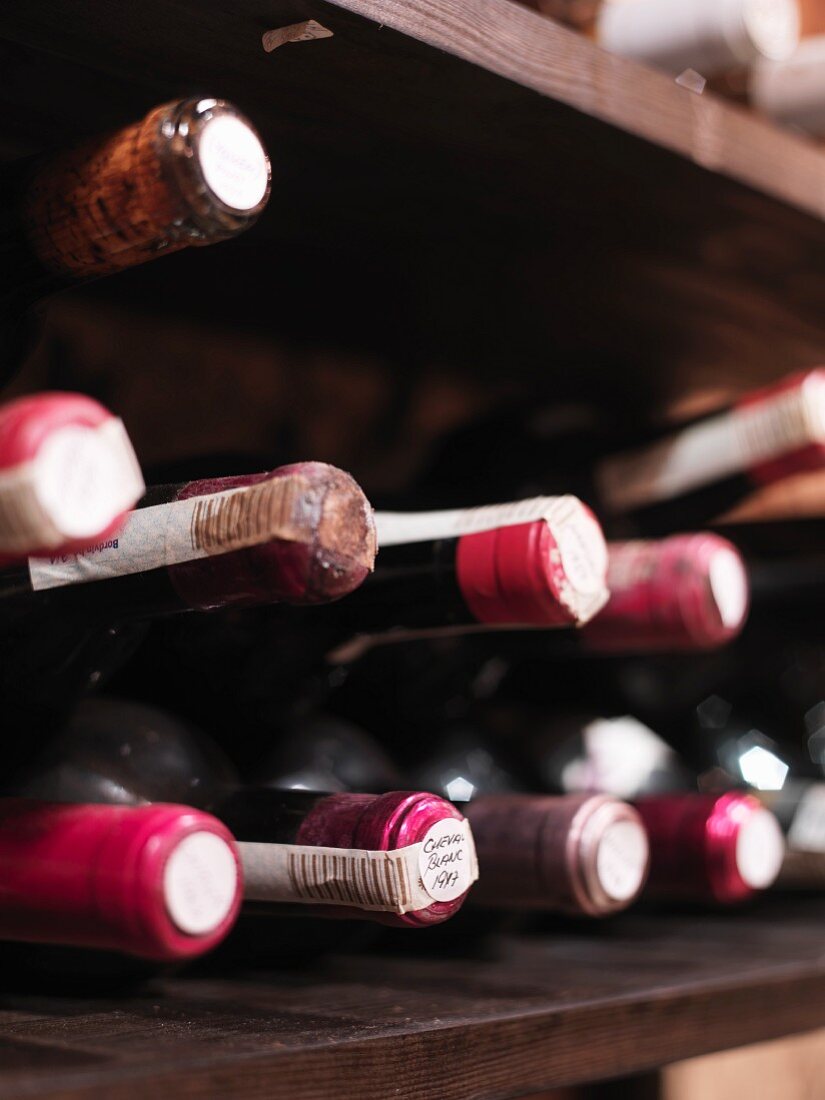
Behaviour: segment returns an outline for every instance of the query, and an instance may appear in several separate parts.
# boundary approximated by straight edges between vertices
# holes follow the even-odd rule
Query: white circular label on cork
[[[38,501],[59,535],[65,538],[90,538],[103,531],[119,514],[132,506],[145,490],[133,449],[120,419],[112,418],[95,428],[71,425],[53,432],[41,445],[34,460],[34,480]]]
[[[759,809],[748,817],[741,826],[737,834],[735,855],[736,867],[744,883],[754,889],[764,889],[770,886],[776,879],[782,866],[785,850],[784,838],[778,822],[774,815],[766,809]]]
[[[446,818],[435,823],[428,831],[420,844],[419,857],[419,870],[424,888],[433,901],[444,902],[454,900],[466,892],[478,876],[475,849],[469,823],[465,820]]]
[[[562,524],[554,526],[553,530],[565,575],[574,589],[580,593],[591,594],[604,589],[608,563],[608,552],[602,529],[596,520],[584,506],[576,502],[576,511]]]
[[[191,935],[205,935],[219,927],[231,910],[238,890],[238,869],[232,849],[225,840],[213,833],[203,831],[190,834],[179,843],[166,861],[163,878],[163,893],[168,915],[181,932]]]
[[[742,18],[754,49],[768,59],[779,61],[787,59],[792,55],[800,41],[800,20],[798,0],[743,0]]]
[[[649,850],[647,834],[640,821],[619,821],[606,827],[599,842],[596,857],[596,872],[600,883],[607,896],[616,901],[627,901],[635,897],[643,883],[647,867]]]
[[[708,576],[711,593],[720,615],[723,624],[727,627],[735,627],[741,624],[746,614],[749,596],[748,578],[743,562],[737,553],[727,548],[722,548],[712,555],[709,565]]]
[[[198,159],[206,183],[215,196],[227,206],[240,211],[251,210],[259,204],[265,195],[268,181],[268,163],[265,151],[259,139],[249,126],[240,119],[231,115],[219,115],[205,122],[198,141]]]

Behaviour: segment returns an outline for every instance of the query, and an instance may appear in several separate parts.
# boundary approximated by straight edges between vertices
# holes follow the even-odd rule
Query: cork
[[[77,279],[111,274],[194,244],[205,244],[231,236],[252,224],[267,200],[269,188],[269,162],[252,127],[230,105],[214,100],[187,100],[158,106],[143,119],[105,136],[98,136],[75,147],[40,159],[30,176],[20,215],[31,247],[44,267],[53,273]],[[265,173],[258,201],[243,209],[232,209],[207,186],[199,152],[199,137],[210,123],[226,115],[248,131],[253,153],[257,147],[260,156],[243,166],[249,172]]]

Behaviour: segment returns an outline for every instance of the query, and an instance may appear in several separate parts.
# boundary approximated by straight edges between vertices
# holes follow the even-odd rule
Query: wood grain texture
[[[825,965],[821,949],[825,902],[774,904],[739,915],[637,916],[590,930],[561,925],[540,935],[491,938],[475,948],[463,938],[431,939],[431,953],[409,955],[410,937],[403,933],[369,954],[328,959],[307,972],[260,973],[234,978],[182,976],[160,980],[129,997],[3,993],[0,1004],[0,1089],[4,1097],[126,1097],[150,1095],[261,1097],[308,1100],[357,1095],[365,1100],[505,1100],[525,1093],[636,1072],[676,1060],[818,1027],[825,1023]]]
[[[656,404],[711,386],[728,392],[825,359],[825,223],[825,152],[710,96],[698,97],[658,74],[604,53],[588,40],[509,0],[242,0],[232,5],[152,0],[127,8],[110,0],[8,0],[0,9],[0,50],[7,72],[0,99],[7,108],[0,149],[19,142],[21,150],[124,123],[164,99],[201,89],[236,100],[259,126],[273,156],[274,188],[270,209],[243,240],[188,258],[182,252],[145,272],[110,280],[157,308],[202,309],[207,290],[219,285],[224,316],[263,319],[289,340],[379,352],[413,375],[421,364],[448,364],[475,376],[541,385],[556,396],[592,391],[615,407],[623,396]],[[313,18],[333,36],[265,53],[261,34]],[[266,256],[251,273],[251,255]]]
[[[600,49],[586,39],[533,12],[522,10],[508,0],[475,0],[471,7],[463,0],[335,0],[342,7],[400,31],[679,154],[712,171],[722,173],[821,217],[825,217],[825,155],[812,143],[778,129],[770,123],[710,96],[698,96],[679,86],[668,77]]]

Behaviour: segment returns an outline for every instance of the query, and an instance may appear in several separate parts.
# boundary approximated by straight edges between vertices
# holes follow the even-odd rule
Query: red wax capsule
[[[749,605],[749,586],[746,568],[734,545],[719,536],[707,532],[672,536],[663,540],[609,543],[608,587],[611,594],[606,607],[578,634],[583,648],[598,652],[618,652],[695,651],[716,648],[736,638],[745,623]]]
[[[648,893],[654,897],[729,904],[739,902],[772,885],[780,871],[784,854],[784,839],[777,819],[749,794],[728,793],[723,795],[683,794],[641,799],[635,804],[649,833],[651,860]]]
[[[163,804],[141,807],[47,803],[21,799],[0,800],[0,938],[119,951],[153,960],[172,961],[199,956],[221,942],[234,924],[241,900],[240,867],[233,838],[224,825],[210,815],[182,806]]]
[[[111,539],[122,525],[126,514],[144,492],[144,484],[134,451],[121,421],[93,399],[77,394],[54,392],[22,398],[0,407],[0,559],[7,560],[38,554],[52,556],[76,552],[91,544]]]

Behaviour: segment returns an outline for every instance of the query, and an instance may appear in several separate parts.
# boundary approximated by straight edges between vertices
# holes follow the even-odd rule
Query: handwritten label
[[[428,908],[435,901],[449,901],[461,896],[478,876],[477,860],[469,824],[466,820],[443,819],[430,828],[422,842],[389,851],[376,851],[242,841],[238,844],[244,871],[244,897],[256,901],[344,906],[402,914]]]
[[[469,824],[466,820],[443,819],[431,827],[420,844],[419,869],[424,889],[433,900],[441,902],[451,901],[465,893],[478,876],[478,869],[475,848]]]

